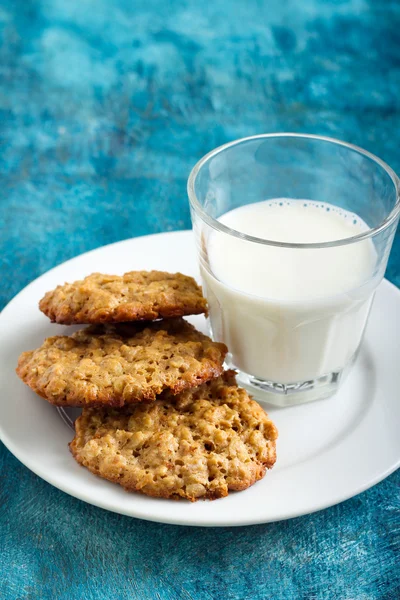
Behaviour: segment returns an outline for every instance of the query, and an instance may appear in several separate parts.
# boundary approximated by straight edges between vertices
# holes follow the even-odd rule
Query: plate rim
[[[207,521],[196,522],[196,518],[190,521],[187,517],[181,518],[174,516],[169,518],[167,510],[162,518],[155,516],[143,515],[140,510],[132,512],[121,507],[110,505],[108,501],[104,502],[95,496],[90,496],[67,483],[60,482],[34,461],[30,462],[30,457],[15,444],[3,427],[0,420],[0,439],[5,446],[22,464],[36,475],[57,489],[79,500],[105,510],[119,514],[152,522],[195,527],[236,527],[254,525],[285,520],[315,513],[338,504],[356,496],[382,481],[397,470],[400,466],[400,458],[384,471],[351,491],[339,494],[329,502],[311,509],[301,510],[295,509],[268,519],[252,518],[246,515],[241,517],[240,522],[232,521],[228,519],[217,522],[211,520]],[[78,260],[83,256],[87,256],[103,250],[125,244],[130,241],[144,238],[148,239],[161,236],[185,236],[192,235],[192,230],[177,230],[132,237],[95,248],[71,258],[53,267],[40,275],[15,294],[0,313],[0,322],[11,305],[23,294],[45,277],[49,276],[57,269]],[[400,301],[400,289],[385,278],[381,284],[397,296],[397,301]]]

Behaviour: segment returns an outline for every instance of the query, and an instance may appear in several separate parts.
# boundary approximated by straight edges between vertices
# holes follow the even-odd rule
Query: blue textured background
[[[1,271],[0,308],[31,280],[54,265],[85,251],[126,237],[190,227],[185,186],[190,167],[208,150],[231,139],[256,133],[286,130],[334,135],[375,152],[400,172],[400,5],[396,1],[354,0],[213,0],[209,2],[178,0],[0,0],[1,47],[0,52],[1,182],[0,191]],[[0,449],[1,486],[0,595],[1,600],[102,600],[289,599],[388,600],[400,598],[399,562],[399,472],[360,496],[323,512],[286,522],[238,529],[207,530],[152,524],[108,513],[69,497],[31,474],[2,445]],[[397,235],[387,275],[400,286],[400,239]]]

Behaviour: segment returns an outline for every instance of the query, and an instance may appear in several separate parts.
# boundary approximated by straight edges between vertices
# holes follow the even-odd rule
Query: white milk
[[[210,271],[205,266],[201,268],[203,281],[210,308],[211,325],[215,339],[226,343],[232,356],[232,364],[242,371],[268,381],[285,384],[298,383],[340,371],[351,361],[360,343],[371,304],[375,283],[372,279],[376,261],[373,243],[369,240],[333,248],[315,249],[288,249],[246,242],[234,237],[213,230],[206,244]],[[332,241],[353,236],[367,229],[366,225],[358,216],[328,204],[299,200],[278,199],[244,206],[224,214],[219,220],[235,230],[267,240],[296,243],[310,243]]]

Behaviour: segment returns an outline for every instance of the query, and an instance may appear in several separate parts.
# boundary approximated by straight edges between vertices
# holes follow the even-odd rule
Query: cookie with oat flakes
[[[193,278],[179,273],[172,274],[159,271],[132,271],[120,276],[95,273],[73,283],[65,283],[46,293],[39,303],[39,309],[53,321],[62,324],[91,324],[124,322],[142,320],[152,320],[205,313],[207,309],[207,304],[200,288]]]
[[[131,405],[120,409],[106,408],[85,408],[75,424],[76,434],[69,447],[75,459],[96,475],[121,485],[129,491],[138,491],[150,496],[169,498],[184,498],[194,501],[200,498],[213,499],[226,496],[230,490],[244,490],[263,477],[268,469],[275,464],[277,429],[258,403],[248,397],[247,392],[236,385],[234,372],[228,371],[218,378],[175,396],[169,394],[151,403]]]
[[[51,403],[59,406],[122,405],[129,403],[155,399],[158,395],[167,390],[175,394],[216,377],[222,373],[224,360],[227,350],[224,344],[213,342],[181,317],[150,323],[135,323],[89,326],[69,336],[57,336],[48,338],[40,348],[21,354],[16,372],[22,380],[37,393]]]

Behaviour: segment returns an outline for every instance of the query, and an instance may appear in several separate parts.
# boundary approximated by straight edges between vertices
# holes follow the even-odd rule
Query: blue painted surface
[[[226,141],[254,133],[288,130],[326,134],[350,141],[375,152],[400,172],[400,35],[400,5],[394,1],[354,0],[269,0],[214,0],[208,3],[182,0],[0,0],[0,123],[2,139],[0,169],[1,276],[0,308],[33,278],[66,259],[106,243],[148,233],[190,227],[185,187],[190,168],[205,152]],[[399,473],[360,496],[323,512],[286,522],[238,529],[207,530],[152,524],[108,513],[69,497],[33,475],[1,446],[0,529],[0,596],[2,600],[237,599],[241,600],[286,599],[390,600],[400,598],[399,560]],[[398,233],[389,265],[387,276],[400,286],[400,237]]]

